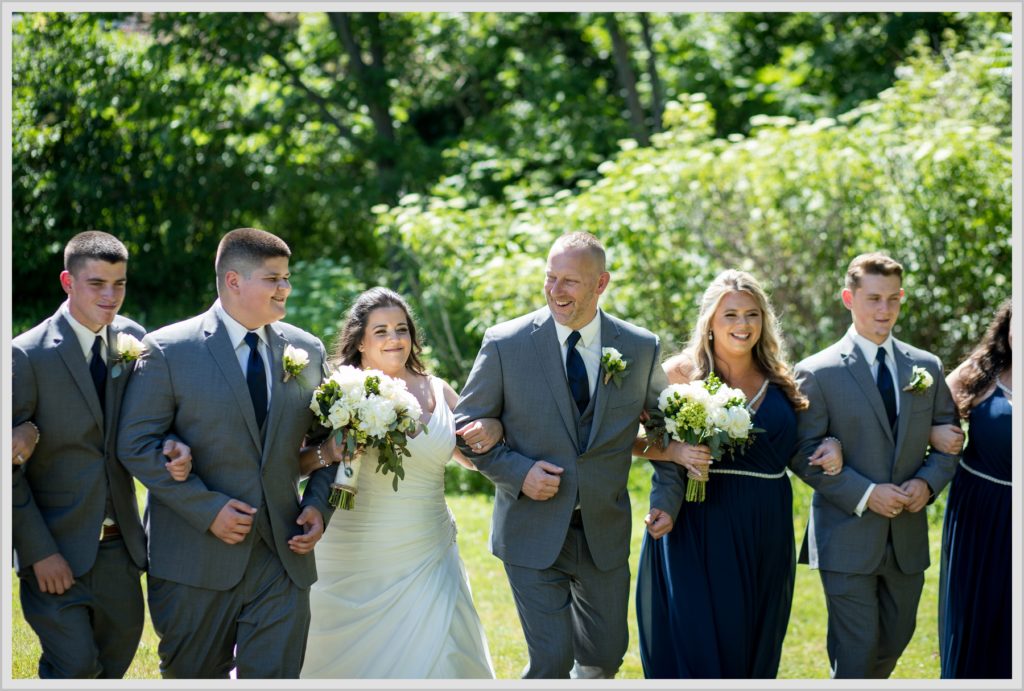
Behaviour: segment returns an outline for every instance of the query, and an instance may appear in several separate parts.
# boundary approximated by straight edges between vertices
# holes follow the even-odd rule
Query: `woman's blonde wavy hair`
[[[747,293],[755,300],[762,314],[762,333],[753,350],[753,357],[758,367],[767,378],[784,392],[796,410],[807,409],[808,399],[798,389],[791,367],[787,364],[784,344],[781,339],[781,330],[769,298],[764,290],[752,275],[744,271],[729,269],[718,274],[705,291],[702,297],[699,316],[688,343],[683,352],[694,365],[693,379],[704,379],[714,368],[713,349],[709,338],[711,321],[721,301],[726,294],[734,291]]]

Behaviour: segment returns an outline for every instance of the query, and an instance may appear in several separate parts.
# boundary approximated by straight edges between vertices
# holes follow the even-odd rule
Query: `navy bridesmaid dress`
[[[704,503],[684,502],[672,531],[658,541],[645,534],[638,569],[636,603],[641,658],[646,678],[775,678],[791,608],[795,576],[795,551],[790,478],[784,473],[797,446],[796,415],[786,395],[772,383],[753,418],[754,426],[763,429],[745,451],[713,463]],[[751,472],[776,478],[729,474],[715,470]]]
[[[997,387],[994,393],[971,410],[969,416],[968,442],[950,488],[943,527],[939,605],[941,678],[1010,678],[1012,661],[1012,544],[1011,507],[1012,406]]]

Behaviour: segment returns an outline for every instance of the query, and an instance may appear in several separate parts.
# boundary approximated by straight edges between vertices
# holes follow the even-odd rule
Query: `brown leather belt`
[[[119,527],[115,524],[111,525],[103,524],[101,530],[100,541],[103,542],[120,536],[121,534]]]

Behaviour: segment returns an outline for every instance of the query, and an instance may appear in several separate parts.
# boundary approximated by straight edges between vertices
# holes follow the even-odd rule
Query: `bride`
[[[403,380],[422,408],[424,429],[407,442],[411,456],[403,460],[405,477],[394,492],[391,475],[377,474],[373,449],[364,454],[354,509],[335,511],[329,526],[315,548],[318,577],[310,592],[311,619],[302,678],[494,678],[494,673],[483,628],[473,604],[467,575],[456,544],[456,526],[444,498],[444,468],[450,457],[470,468],[474,467],[455,447],[456,432],[452,412],[458,396],[447,383],[426,373],[419,358],[420,346],[406,302],[396,292],[378,286],[361,294],[350,309],[334,354],[334,364],[381,370],[389,376]],[[490,448],[501,436],[501,425],[495,420],[458,430],[467,442]],[[316,447],[308,447],[300,456],[304,476],[320,467]],[[340,460],[341,453],[331,437],[318,448],[324,462]]]

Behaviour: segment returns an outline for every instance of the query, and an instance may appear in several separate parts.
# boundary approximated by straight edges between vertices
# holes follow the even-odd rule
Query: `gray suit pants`
[[[627,613],[630,575],[628,563],[609,571],[600,571],[595,566],[581,525],[571,525],[559,555],[551,567],[540,570],[504,564],[528,646],[529,662],[523,673],[523,678],[569,678],[571,669],[578,676],[612,678],[621,665],[628,643]]]
[[[39,637],[42,651],[38,666],[40,679],[103,678],[122,678],[133,660],[143,631],[144,609],[140,571],[131,559],[122,539],[114,538],[100,544],[95,563],[90,571],[76,578],[71,588],[60,595],[41,592],[31,566],[20,572],[20,597],[25,618]]]
[[[300,588],[292,582],[277,556],[255,530],[250,538],[255,540],[245,574],[240,582],[229,590],[217,591],[149,577],[148,601],[154,628],[160,637],[159,649],[161,673],[164,678],[228,678],[231,669],[237,667],[237,678],[298,678],[303,661],[310,619],[309,590]]]
[[[917,609],[924,583],[924,573],[905,574],[898,568],[891,543],[886,546],[883,560],[874,573],[864,575],[821,570],[820,575],[825,593],[828,612],[827,648],[833,678],[881,679],[888,678],[912,637],[916,624]]]

